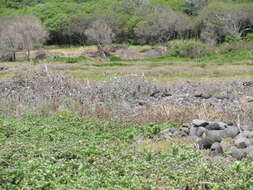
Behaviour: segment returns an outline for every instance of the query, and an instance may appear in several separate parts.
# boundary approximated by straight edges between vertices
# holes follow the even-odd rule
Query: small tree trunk
[[[97,47],[98,51],[100,55],[100,57],[105,58],[106,58],[106,54],[104,50],[102,45],[99,43],[98,42]]]
[[[27,53],[27,60],[30,61],[30,50],[28,48]]]
[[[12,53],[12,55],[10,59],[11,62],[16,62],[16,53],[14,53],[16,52]]]

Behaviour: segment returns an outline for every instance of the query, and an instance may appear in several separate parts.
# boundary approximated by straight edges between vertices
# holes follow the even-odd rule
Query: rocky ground
[[[253,81],[247,81],[239,79],[212,81],[183,81],[177,80],[164,86],[160,86],[142,77],[131,75],[111,78],[98,83],[88,81],[84,82],[76,81],[59,73],[48,71],[44,68],[38,70],[21,73],[12,79],[0,81],[0,102],[2,107],[1,112],[10,115],[17,115],[25,113],[44,113],[48,111],[55,112],[63,110],[68,110],[81,113],[85,116],[84,112],[89,114],[95,113],[97,117],[110,118],[119,121],[128,121],[133,122],[142,119],[146,119],[146,123],[155,121],[162,122],[161,115],[166,115],[165,121],[171,120],[178,121],[178,117],[183,118],[187,122],[195,118],[190,124],[183,124],[179,130],[173,129],[168,129],[162,132],[157,136],[161,139],[176,136],[185,136],[195,141],[198,149],[209,149],[211,154],[218,154],[224,152],[228,152],[235,158],[240,159],[248,155],[253,159],[253,122],[251,122],[253,110]],[[203,116],[211,116],[211,121]],[[196,109],[197,106],[205,108],[203,109]],[[175,110],[169,110],[172,106]]]
[[[224,154],[230,155],[234,158],[240,160],[246,157],[248,157],[253,160],[253,120],[247,125],[239,126],[230,121],[223,122],[217,121],[212,121],[200,120],[196,119],[189,123],[183,124],[180,129],[175,129],[169,128],[164,130],[160,132],[157,136],[153,137],[156,141],[172,138],[177,138],[186,137],[190,140],[196,142],[196,149],[205,149],[209,150],[209,155],[214,156]],[[140,146],[145,138],[146,137],[136,137],[136,145]]]

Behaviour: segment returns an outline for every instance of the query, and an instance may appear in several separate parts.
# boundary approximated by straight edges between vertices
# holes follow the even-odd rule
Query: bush
[[[253,33],[248,33],[246,37],[242,39],[245,41],[253,41]]]
[[[234,41],[236,42],[226,43],[221,45],[217,47],[215,52],[220,55],[227,55],[225,54],[233,55],[237,55],[241,52],[245,51],[247,52],[251,52],[253,48],[253,41],[247,41],[249,42],[243,41]]]
[[[173,40],[175,41],[170,41],[168,45],[168,56],[183,57],[192,58],[196,58],[208,55],[212,52],[209,51],[211,50],[208,46],[208,45],[200,41],[196,40]]]
[[[123,60],[119,57],[117,56],[112,56],[109,58],[111,62],[116,62],[114,61],[118,62],[116,61],[121,61]]]

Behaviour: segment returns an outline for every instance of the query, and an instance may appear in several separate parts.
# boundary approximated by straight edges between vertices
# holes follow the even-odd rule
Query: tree
[[[203,10],[200,15],[197,23],[200,33],[200,37],[211,45],[215,45],[217,43],[224,42],[228,36],[234,39],[240,38],[248,32],[252,30],[251,17],[253,10],[253,5],[250,6],[250,4],[246,6],[242,4],[240,5],[236,5],[225,3],[217,3],[209,6],[204,9]]]
[[[111,44],[114,37],[114,33],[112,31],[111,27],[106,23],[101,20],[95,20],[85,32],[86,36],[87,36],[88,42],[96,44],[101,57],[105,58],[106,57],[106,53],[104,49],[104,45],[109,44]]]
[[[134,31],[139,43],[143,44],[148,43],[152,43],[150,44],[156,43],[165,42],[169,40],[174,39],[188,28],[188,20],[187,16],[184,15],[167,8],[161,8],[157,7],[155,8],[154,8],[152,13],[146,17],[146,19],[138,23],[135,28]]]
[[[3,20],[0,24],[0,42],[1,40],[0,49],[0,54],[2,54],[2,56],[9,56],[10,61],[15,61],[16,59],[16,52],[20,50],[25,50],[27,53],[27,58],[29,61],[30,57],[30,51],[36,47],[40,46],[41,44],[45,42],[48,36],[48,32],[38,19],[34,17],[27,15],[17,15],[19,16],[15,16],[9,17]]]
[[[84,46],[87,42],[87,38],[86,31],[89,27],[91,23],[91,19],[89,19],[84,16],[79,16],[81,17],[74,18],[71,20],[67,27],[67,33],[75,40],[77,40],[80,45]]]

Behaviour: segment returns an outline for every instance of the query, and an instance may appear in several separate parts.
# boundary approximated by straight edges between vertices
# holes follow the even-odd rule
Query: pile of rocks
[[[192,138],[197,140],[197,147],[205,149],[210,149],[210,153],[215,155],[221,153],[226,152],[230,154],[237,159],[241,159],[248,156],[253,160],[253,121],[249,125],[243,126],[237,126],[230,122],[219,122],[213,121],[211,122],[203,120],[193,120],[190,129],[189,136]]]
[[[249,125],[241,126],[237,126],[233,123],[229,121],[225,122],[213,121],[199,120],[195,119],[189,124],[184,124],[179,130],[169,128],[162,131],[158,135],[160,139],[163,138],[180,137],[184,136],[192,140],[196,141],[196,148],[201,149],[208,149],[210,154],[211,155],[215,155],[225,153],[229,154],[233,157],[239,160],[248,156],[253,160],[253,120]]]

